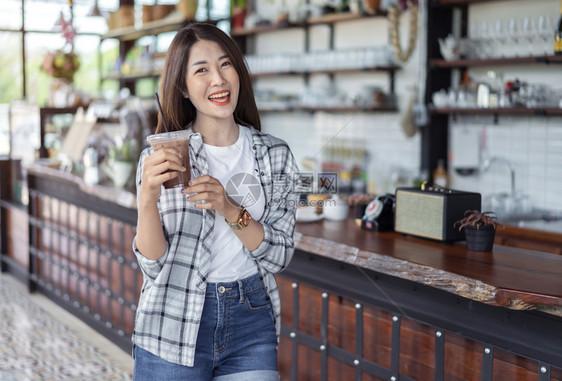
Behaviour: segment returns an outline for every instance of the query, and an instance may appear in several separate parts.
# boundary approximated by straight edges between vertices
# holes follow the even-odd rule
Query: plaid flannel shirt
[[[142,256],[136,245],[136,236],[133,242],[133,248],[143,274],[143,283],[136,313],[135,326],[132,339],[134,344],[168,361],[193,367],[197,335],[205,297],[206,283],[211,254],[211,244],[215,215],[214,210],[197,209],[190,205],[178,189],[163,189],[158,202],[158,207],[167,244],[166,253],[159,259],[154,261]],[[250,251],[244,247],[244,252],[257,264],[273,306],[277,333],[280,334],[280,297],[274,274],[280,272],[290,263],[294,250],[293,236],[297,203],[296,187],[298,179],[298,168],[289,147],[284,141],[251,128],[253,154],[257,163],[261,185],[265,195],[265,209],[260,221],[264,230],[264,239],[257,249]],[[209,173],[201,135],[192,131],[189,144],[192,178]],[[144,159],[154,151],[149,146],[141,153],[136,176],[137,193],[140,188]]]

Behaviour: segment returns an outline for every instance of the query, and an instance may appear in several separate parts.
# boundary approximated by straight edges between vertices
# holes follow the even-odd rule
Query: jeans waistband
[[[240,280],[229,282],[207,283],[206,293],[206,297],[237,297],[263,286],[263,282],[261,274],[259,272],[246,278]]]

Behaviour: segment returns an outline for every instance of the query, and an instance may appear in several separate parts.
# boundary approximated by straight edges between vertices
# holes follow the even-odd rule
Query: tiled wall
[[[402,184],[417,174],[420,152],[420,143],[419,134],[410,139],[406,137],[398,123],[396,115],[392,114],[375,115],[364,113],[355,114],[343,113],[339,114],[317,113],[312,116],[304,114],[287,113],[281,117],[277,114],[265,114],[262,118],[263,129],[286,140],[290,146],[299,166],[304,158],[314,158],[320,163],[330,143],[335,144],[342,141],[354,142],[358,148],[367,148],[368,153],[368,166],[367,173],[370,191],[375,193],[392,192],[396,184]]]
[[[400,122],[410,98],[412,86],[416,86],[425,74],[419,64],[425,52],[419,49],[425,44],[418,38],[418,45],[412,58],[396,76],[396,92],[399,98],[399,112],[379,114],[362,113],[358,115],[348,114],[264,113],[262,117],[263,129],[287,140],[300,164],[303,158],[316,155],[325,143],[334,136],[353,138],[363,141],[370,153],[368,174],[372,190],[379,192],[392,191],[392,187],[396,182],[397,169],[404,168],[406,173],[417,174],[420,162],[420,136],[408,138],[402,131]],[[518,191],[528,195],[528,201],[534,207],[562,210],[562,118],[528,117],[501,117],[496,125],[491,117],[464,117],[451,118],[451,136],[455,129],[466,125],[486,131],[486,145],[480,152],[481,162],[491,155],[503,156],[516,164],[516,186]],[[513,1],[492,2],[472,5],[469,17],[474,20],[516,16],[521,17],[523,12],[535,15],[546,13],[558,15],[559,0],[535,0],[531,2]],[[376,46],[387,41],[386,20],[362,20],[336,25],[336,45],[341,47]],[[510,192],[509,171],[500,165],[494,164],[486,174],[466,176],[460,176],[451,170],[451,188],[480,191],[485,197],[493,193]],[[506,78],[519,78],[530,81],[548,83],[562,89],[562,68],[558,65],[492,67]],[[257,38],[257,53],[288,52],[302,51],[304,34],[297,30],[262,35]],[[347,91],[356,91],[366,84],[387,87],[387,77],[383,74],[352,74],[336,77],[336,84]],[[302,78],[283,77],[275,79],[260,79],[256,85],[257,89],[268,89],[296,93],[302,88]],[[312,30],[311,50],[326,48],[326,28],[317,27]],[[401,35],[403,39],[407,36],[407,14],[401,17]],[[470,72],[477,78],[485,77],[489,68],[478,68]],[[310,81],[316,86],[326,85],[326,78],[314,77]],[[420,15],[420,35],[425,29]]]
[[[453,122],[450,128],[451,134],[455,134],[457,130],[464,128],[477,129],[482,137],[481,156],[483,160],[492,156],[499,156],[507,159],[515,165],[516,171],[516,192],[528,196],[528,201],[532,207],[558,210],[562,210],[562,118],[556,117],[503,117],[499,118],[496,125],[491,117],[477,118],[463,117]],[[507,166],[495,162],[485,173],[463,176],[452,170],[451,175],[452,184],[455,188],[481,192],[485,196],[502,193],[510,193],[510,172]]]
[[[360,148],[365,147],[369,153],[369,159],[367,171],[370,191],[378,192],[393,191],[393,184],[398,182],[396,174],[404,172],[404,176],[417,176],[420,159],[420,143],[419,134],[410,139],[403,132],[400,121],[413,92],[411,88],[419,82],[419,69],[420,51],[419,46],[410,60],[403,65],[403,69],[397,72],[395,85],[400,111],[393,113],[311,113],[304,112],[270,113],[262,113],[262,126],[263,130],[285,139],[291,147],[299,165],[304,158],[315,157],[321,160],[322,148],[330,141],[336,142],[340,139],[347,139],[359,142]],[[335,27],[335,45],[337,49],[378,46],[386,44],[388,39],[386,18],[373,18],[370,19],[339,23]],[[284,31],[259,35],[256,40],[257,54],[304,52],[304,31],[291,29]],[[349,95],[363,92],[366,86],[377,86],[389,91],[389,76],[385,73],[374,72],[367,74],[360,73],[335,75],[335,85]],[[284,77],[259,79],[256,83],[256,89],[273,91],[288,94],[298,94],[305,84],[301,77],[286,76]],[[310,29],[310,50],[315,51],[328,49],[328,28],[324,26],[316,26]],[[312,75],[310,79],[310,85],[327,92],[330,82],[326,75]],[[407,12],[401,19],[401,33],[404,49],[409,31]],[[259,2],[257,7],[266,6],[266,2]]]
[[[458,116],[450,119],[450,139],[461,128],[476,128],[482,133],[480,152],[481,162],[492,156],[497,156],[510,160],[516,167],[516,191],[525,198],[514,208],[523,208],[527,206],[562,211],[562,118],[533,116],[527,117],[505,116],[494,121],[493,117],[483,116],[474,117]],[[537,19],[539,15],[550,15],[554,28],[560,4],[558,0],[535,0],[531,2],[513,1],[482,3],[471,6],[468,23],[485,21],[494,22],[499,19],[509,20],[512,16],[520,19],[524,16],[530,16]],[[488,70],[493,70],[505,80],[518,79],[536,84],[545,84],[562,92],[562,67],[558,65],[538,65],[518,65],[495,67],[478,67],[470,70],[470,75],[477,80],[485,80]],[[477,191],[483,194],[487,202],[491,196],[503,193],[510,193],[510,172],[506,165],[494,164],[484,173],[467,176],[459,176],[455,171],[451,172],[452,186],[456,188]],[[508,49],[507,54],[512,54]]]

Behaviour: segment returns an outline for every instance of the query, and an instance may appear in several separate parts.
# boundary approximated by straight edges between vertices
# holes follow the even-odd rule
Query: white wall
[[[527,116],[523,117],[509,116],[499,117],[496,124],[493,117],[483,116],[473,117],[461,116],[450,119],[450,138],[464,128],[477,129],[481,136],[481,162],[492,156],[500,156],[512,161],[516,168],[516,191],[527,196],[530,206],[562,211],[562,117]],[[529,2],[521,1],[510,1],[475,4],[470,8],[469,23],[483,21],[494,22],[499,18],[521,17],[525,15],[536,17],[543,14],[551,15],[554,26],[559,14],[559,0],[534,0]],[[543,83],[555,88],[562,95],[562,65],[514,65],[512,66],[472,68],[469,74],[475,78],[485,78],[488,70],[493,70],[502,75],[505,80],[518,78],[531,83]],[[451,171],[452,186],[456,188],[481,192],[487,199],[491,194],[510,193],[510,174],[506,165],[494,164],[487,172],[468,176],[461,176]]]
[[[397,74],[395,86],[400,108],[399,113],[361,113],[357,115],[346,113],[263,113],[262,118],[262,129],[287,140],[299,163],[306,157],[320,157],[324,145],[335,136],[363,140],[370,153],[370,159],[368,172],[371,189],[377,192],[392,191],[393,176],[400,167],[413,174],[417,173],[420,161],[420,137],[406,138],[399,122],[411,96],[411,87],[419,84],[419,75],[424,75],[420,60],[420,35],[426,31],[420,17],[417,49],[411,59]],[[459,128],[477,128],[486,133],[486,145],[481,147],[481,162],[491,155],[502,156],[514,162],[517,168],[516,177],[517,190],[529,196],[530,203],[535,207],[562,210],[562,118],[530,117],[500,117],[496,125],[492,117],[479,116],[473,117],[451,117],[450,136]],[[499,17],[508,18],[512,16],[551,14],[553,25],[559,13],[559,0],[535,0],[526,2],[516,0],[474,4],[470,7],[469,22],[492,21]],[[377,46],[388,41],[387,22],[383,17],[336,24],[335,41],[337,47]],[[517,78],[535,83],[546,83],[562,89],[562,67],[558,65],[531,65],[527,66],[481,67],[469,71],[476,78],[484,78],[488,70],[495,70],[508,78]],[[451,188],[478,191],[486,197],[492,193],[509,192],[509,173],[506,167],[494,164],[486,174],[461,176],[451,170]],[[288,30],[257,36],[257,53],[302,52],[304,48],[304,31]],[[385,73],[341,75],[336,77],[336,85],[349,92],[358,91],[364,85],[388,86]],[[257,80],[256,89],[271,89],[277,92],[298,94],[304,84],[302,78],[280,77]],[[318,26],[311,31],[311,50],[321,50],[327,47],[327,28]],[[408,12],[401,16],[401,38],[405,47],[408,25]],[[326,86],[326,77],[311,78],[311,83],[317,86]]]
[[[314,157],[320,159],[327,143],[332,139],[351,139],[362,142],[369,152],[368,174],[371,191],[381,192],[393,190],[391,186],[391,168],[400,168],[413,175],[417,175],[420,159],[420,140],[418,135],[412,138],[406,137],[400,125],[401,113],[317,113],[297,112],[275,113],[262,113],[262,129],[286,140],[291,147],[299,165],[304,157]],[[381,46],[388,42],[388,24],[386,18],[372,18],[335,24],[335,49]],[[293,53],[304,52],[304,31],[295,29],[257,35],[256,54],[285,53]],[[342,74],[335,76],[335,85],[348,94],[359,92],[366,86],[377,86],[389,91],[389,77],[385,72]],[[395,87],[398,97],[400,110],[404,110],[412,92],[410,88],[418,83],[419,57],[419,43],[413,56],[396,75]],[[305,84],[301,77],[282,76],[282,77],[257,79],[256,90],[272,90],[277,93],[292,94],[299,94]],[[310,37],[310,50],[324,50],[328,48],[328,28],[324,26],[316,26],[311,29]],[[316,75],[310,77],[310,85],[319,88],[326,88],[330,83],[326,75]],[[401,18],[401,36],[406,46],[409,16],[406,12]],[[258,2],[258,11],[266,14],[271,11],[269,2]]]

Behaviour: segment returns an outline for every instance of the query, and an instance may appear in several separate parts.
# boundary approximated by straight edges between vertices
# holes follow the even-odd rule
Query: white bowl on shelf
[[[433,105],[438,108],[443,108],[448,106],[448,104],[449,96],[445,90],[440,90],[440,91],[433,93],[432,98]]]

